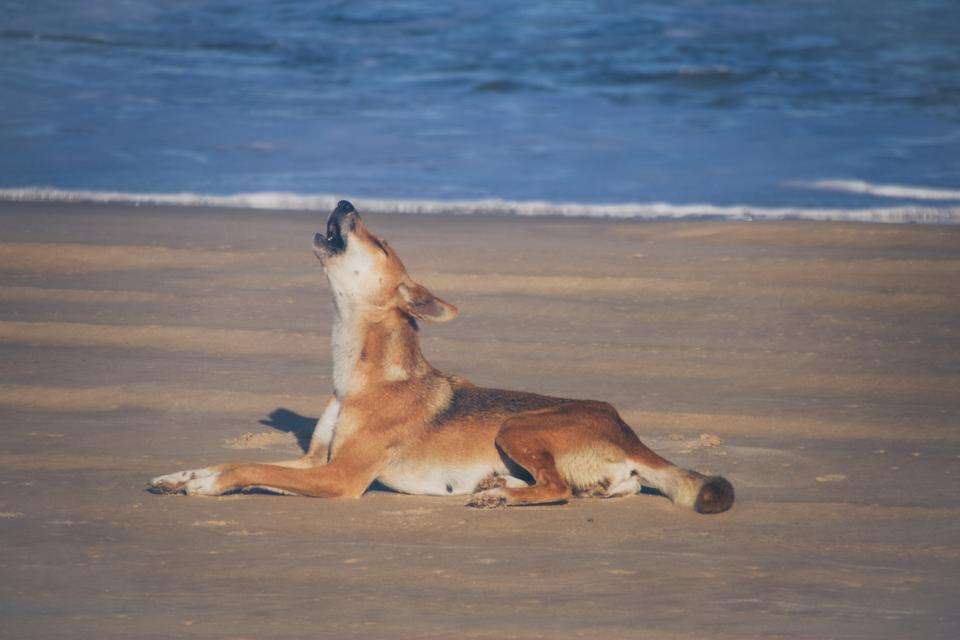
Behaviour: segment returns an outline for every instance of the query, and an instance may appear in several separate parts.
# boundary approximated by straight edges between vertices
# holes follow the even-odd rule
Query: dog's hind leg
[[[509,419],[501,426],[495,441],[497,446],[504,455],[530,473],[535,482],[532,486],[516,488],[506,487],[476,493],[469,505],[481,507],[539,504],[565,501],[575,493],[600,495],[613,486],[622,491],[621,483],[631,475],[623,442],[629,429],[619,421],[615,410],[604,402],[573,401],[561,405],[520,414]]]
[[[658,489],[677,504],[690,507],[701,513],[717,513],[729,509],[733,502],[733,488],[724,478],[709,477],[680,468],[647,448],[622,420],[614,408],[604,402],[574,401],[545,409],[523,413],[507,420],[501,427],[496,438],[496,444],[505,456],[528,471],[535,480],[534,486],[517,488],[505,487],[478,492],[468,504],[479,507],[536,504],[565,501],[572,494],[611,497],[637,492],[642,485]]]
[[[572,403],[548,409],[523,413],[505,421],[498,433],[495,441],[498,448],[506,457],[525,469],[533,478],[534,484],[530,486],[516,487],[505,486],[484,490],[475,494],[467,505],[482,508],[522,505],[544,504],[564,502],[574,493],[569,480],[558,468],[558,458],[569,451],[573,443],[569,442],[571,435],[575,436],[582,426],[582,419],[595,411],[591,403]]]
[[[553,455],[543,443],[510,434],[502,438],[498,436],[497,445],[508,457],[527,470],[535,480],[532,486],[509,486],[523,483],[503,483],[504,486],[481,490],[473,495],[467,505],[479,508],[489,508],[506,505],[526,505],[555,503],[566,501],[572,494],[570,486],[564,480],[557,469]]]

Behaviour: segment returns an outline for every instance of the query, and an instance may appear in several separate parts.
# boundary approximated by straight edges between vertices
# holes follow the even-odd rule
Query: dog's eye
[[[375,237],[370,238],[384,254],[385,256],[389,255],[388,251],[386,247],[386,242],[379,239]]]

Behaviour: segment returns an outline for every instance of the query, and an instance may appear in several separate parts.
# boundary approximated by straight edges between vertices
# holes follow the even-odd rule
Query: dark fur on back
[[[449,421],[477,415],[504,414],[512,414],[550,407],[569,402],[569,400],[530,393],[469,386],[456,387],[448,407],[435,418],[434,425],[439,426]]]

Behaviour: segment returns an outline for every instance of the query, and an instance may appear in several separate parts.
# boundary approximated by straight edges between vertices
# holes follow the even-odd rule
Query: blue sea
[[[960,3],[954,0],[609,1],[384,2],[141,0],[13,0],[0,5],[0,198],[101,199],[313,207],[347,196],[390,210],[441,210],[652,217],[703,213],[865,219],[960,221]]]

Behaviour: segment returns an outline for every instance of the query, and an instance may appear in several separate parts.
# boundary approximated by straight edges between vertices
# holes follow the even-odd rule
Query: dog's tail
[[[630,458],[644,486],[653,488],[665,495],[678,505],[691,508],[700,514],[712,514],[721,513],[731,508],[735,499],[734,489],[731,483],[721,476],[706,476],[695,471],[684,469],[661,457],[641,443],[640,448],[630,453]]]

